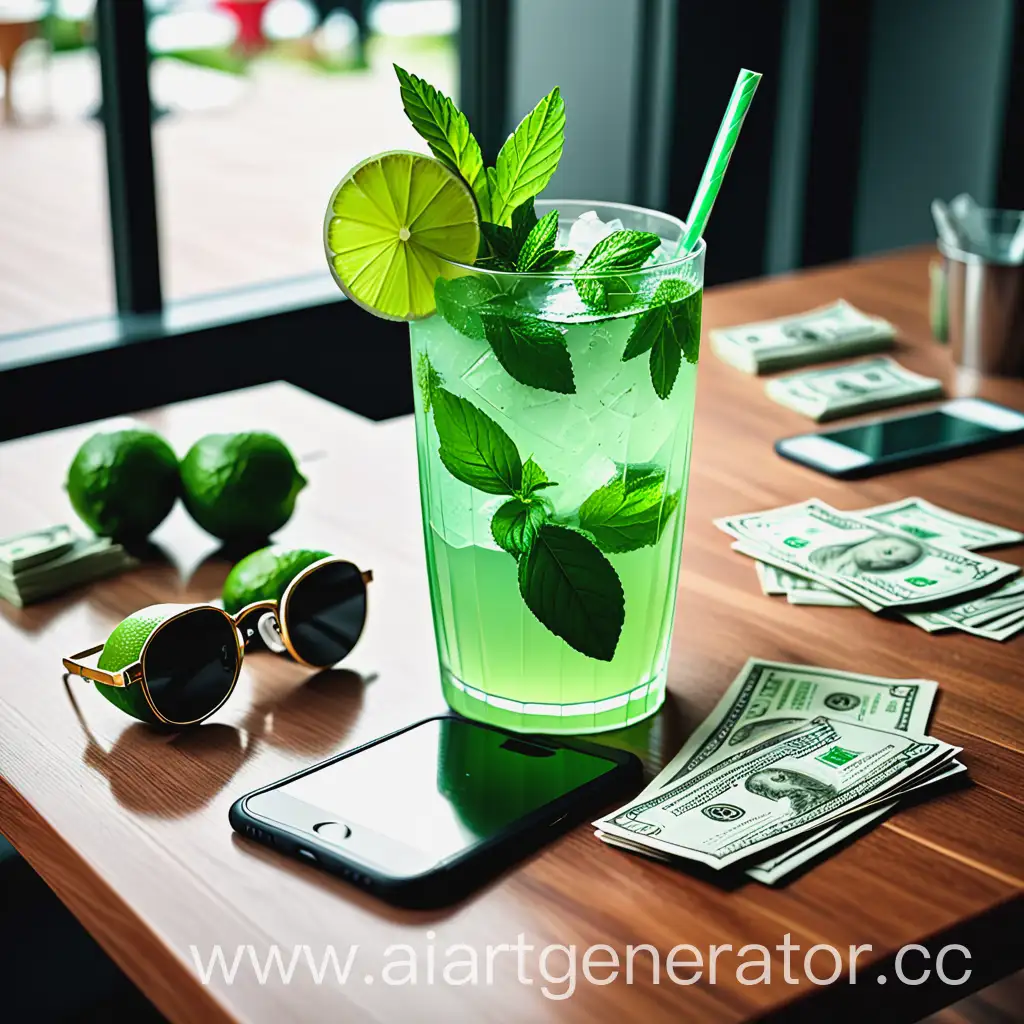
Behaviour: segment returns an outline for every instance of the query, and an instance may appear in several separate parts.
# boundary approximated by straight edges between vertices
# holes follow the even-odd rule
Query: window
[[[4,0],[0,5],[0,251],[0,335],[115,311],[111,258],[103,127],[97,116],[100,109],[100,70],[91,32],[92,4],[86,0]]]

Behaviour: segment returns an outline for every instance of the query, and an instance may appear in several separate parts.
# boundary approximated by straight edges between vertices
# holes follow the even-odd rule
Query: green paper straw
[[[762,75],[745,69],[741,69],[686,220],[687,228],[676,250],[675,257],[688,253],[695,247],[705,229],[748,109]]]

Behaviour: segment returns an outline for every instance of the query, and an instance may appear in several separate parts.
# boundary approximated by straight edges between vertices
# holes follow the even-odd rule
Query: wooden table
[[[235,696],[210,725],[171,737],[129,720],[79,681],[80,722],[61,684],[60,656],[101,641],[121,617],[150,602],[211,599],[227,570],[211,541],[178,508],[154,537],[166,555],[128,575],[23,611],[1,606],[0,828],[137,984],[172,1021],[481,1020],[675,1020],[723,1022],[810,1014],[833,1020],[885,1007],[881,1020],[911,1020],[1017,965],[1024,868],[1024,639],[1001,645],[965,635],[938,636],[849,609],[797,607],[761,596],[752,567],[711,524],[712,517],[818,496],[846,509],[918,494],[955,510],[1019,528],[1024,526],[1024,459],[1019,448],[851,484],[833,481],[775,457],[770,441],[807,428],[807,421],[765,399],[762,383],[719,362],[707,349],[702,364],[680,595],[666,708],[653,720],[612,737],[658,768],[713,705],[748,654],[894,676],[928,676],[942,683],[933,732],[963,746],[973,785],[903,811],[784,888],[730,886],[605,847],[582,826],[459,906],[435,913],[394,911],[316,870],[240,839],[229,830],[226,811],[237,794],[441,708],[422,551],[411,420],[372,424],[282,383],[156,410],[142,416],[183,452],[202,433],[259,426],[277,432],[300,454],[311,482],[279,541],[336,550],[375,570],[371,616],[364,638],[344,669],[315,676],[267,654],[250,657]],[[493,983],[454,987],[425,981],[427,949],[469,943],[482,961],[487,944],[577,945],[653,944],[665,955],[677,943],[778,946],[788,933],[798,945],[873,946],[859,957],[860,983],[816,987],[795,967],[796,985],[783,982],[781,953],[773,952],[772,984],[737,985],[734,960],[720,959],[718,983],[652,985],[648,958],[638,956],[633,984],[592,985],[580,974],[572,999],[549,1000],[534,952],[524,963],[533,985],[518,983],[514,954],[496,959]],[[705,301],[707,327],[799,311],[840,296],[896,322],[903,335],[896,354],[909,368],[953,380],[946,351],[929,340],[926,324],[926,255],[921,251],[711,291]],[[66,464],[91,428],[83,426],[0,446],[0,535],[73,519],[60,489]],[[216,942],[231,962],[238,944],[251,944],[262,960],[275,942],[288,962],[294,944],[309,944],[317,961],[331,942],[343,961],[351,944],[361,947],[349,982],[315,984],[301,963],[290,985],[257,982],[247,955],[235,981],[199,982],[191,946],[208,962]],[[895,951],[910,942],[967,944],[974,974],[966,987],[901,986],[890,971]],[[419,984],[385,985],[381,968],[407,942],[420,956]],[[979,393],[1024,409],[1024,382],[986,382]],[[818,976],[832,973],[828,957],[813,963]],[[548,972],[558,975],[565,961],[552,952]],[[963,962],[951,954],[946,973],[958,976]],[[926,966],[908,957],[908,977]],[[1020,562],[1018,547],[1000,555]]]

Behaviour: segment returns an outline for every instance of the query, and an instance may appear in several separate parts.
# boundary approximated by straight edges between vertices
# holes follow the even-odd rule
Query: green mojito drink
[[[571,202],[536,202],[536,216],[558,218],[554,249],[574,254],[565,267],[535,274],[465,267],[436,284],[437,315],[410,325],[412,357],[417,380],[416,413],[424,533],[443,688],[448,704],[466,715],[523,731],[586,732],[622,727],[653,712],[663,702],[684,522],[699,339],[703,246],[684,260],[671,258],[684,226],[673,218],[626,206]],[[642,269],[586,274],[579,267],[600,244],[627,232],[646,248]]]
[[[386,152],[355,167],[333,192],[325,221],[325,247],[335,281],[351,298],[379,316],[410,321],[421,498],[426,557],[443,692],[451,707],[465,715],[521,731],[580,733],[620,728],[652,714],[664,700],[683,534],[700,334],[704,252],[698,229],[664,214],[618,204],[537,199],[556,169],[563,145],[565,111],[557,88],[526,116],[488,168],[463,114],[427,83],[397,68],[405,110],[434,156]]]

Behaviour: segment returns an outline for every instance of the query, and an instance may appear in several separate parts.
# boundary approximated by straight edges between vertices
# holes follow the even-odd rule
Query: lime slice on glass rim
[[[421,319],[435,313],[434,284],[439,275],[448,278],[459,274],[449,263],[472,264],[477,256],[480,237],[478,209],[470,187],[456,174],[436,159],[412,152],[396,151],[374,156],[357,165],[334,189],[325,217],[324,236],[326,255],[335,281],[350,299],[380,318],[404,321]]]

